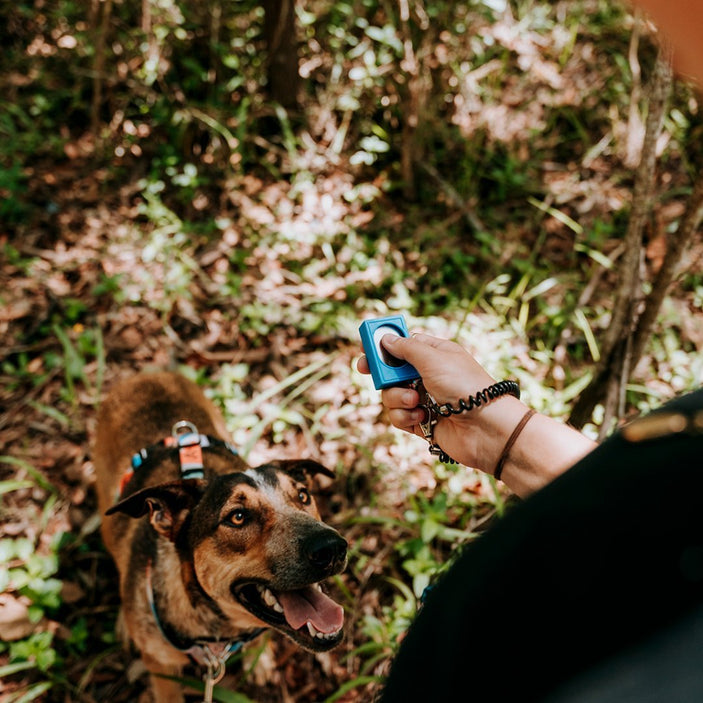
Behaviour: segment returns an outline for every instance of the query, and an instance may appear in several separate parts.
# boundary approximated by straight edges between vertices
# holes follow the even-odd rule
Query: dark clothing
[[[400,648],[381,699],[382,703],[476,700],[564,703],[643,701],[703,701],[703,421],[703,390],[673,400],[658,412],[683,413],[689,423],[683,432],[631,442],[619,431],[556,480],[510,510],[506,516],[469,546],[434,588]]]

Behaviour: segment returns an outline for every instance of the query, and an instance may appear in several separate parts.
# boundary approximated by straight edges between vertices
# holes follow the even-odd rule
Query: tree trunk
[[[93,67],[93,86],[91,106],[91,131],[96,140],[100,139],[100,111],[102,106],[106,53],[106,43],[112,11],[112,0],[100,0],[95,7],[96,35]]]
[[[268,84],[271,98],[287,109],[296,107],[298,103],[299,75],[298,66],[298,51],[296,29],[294,0],[264,0],[263,4],[265,12],[264,25],[264,38],[266,42],[268,53]]]

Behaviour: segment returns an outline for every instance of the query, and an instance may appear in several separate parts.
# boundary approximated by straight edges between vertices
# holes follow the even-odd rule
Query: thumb
[[[393,334],[387,334],[382,337],[381,342],[382,346],[393,356],[404,361],[407,361],[414,365],[414,360],[422,357],[422,346],[414,337],[404,337]]]
[[[392,355],[411,364],[422,373],[421,368],[426,368],[431,363],[432,359],[436,359],[438,352],[443,354],[456,353],[460,348],[456,343],[418,332],[410,337],[405,337],[389,334],[383,336],[380,343]]]

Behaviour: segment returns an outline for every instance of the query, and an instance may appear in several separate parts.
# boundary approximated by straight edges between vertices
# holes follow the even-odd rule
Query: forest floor
[[[482,166],[497,206],[482,208],[478,192],[458,207],[448,173],[426,170],[418,180],[433,183],[434,202],[410,203],[390,186],[392,165],[375,174],[353,166],[350,152],[333,158],[328,141],[297,133],[295,165],[285,141],[257,135],[255,148],[287,166],[282,177],[270,168],[230,169],[216,180],[195,182],[186,164],[155,176],[142,156],[151,135],[125,123],[128,147],[101,144],[86,132],[64,136],[59,157],[30,159],[23,167],[22,216],[9,218],[0,231],[0,565],[0,701],[134,702],[143,695],[147,679],[138,658],[116,641],[117,573],[100,540],[92,461],[96,411],[110,386],[135,373],[174,367],[198,382],[223,412],[236,445],[252,466],[276,458],[312,458],[335,470],[338,478],[325,484],[317,497],[324,519],[340,531],[350,544],[350,567],[329,586],[346,611],[346,638],[338,648],[326,654],[308,654],[279,635],[266,635],[230,665],[217,700],[262,703],[364,702],[372,700],[424,588],[459,548],[502,514],[511,498],[503,486],[473,470],[434,463],[423,441],[390,428],[370,380],[356,371],[361,319],[402,311],[410,326],[465,343],[494,376],[518,378],[528,404],[562,419],[587,379],[616,280],[621,231],[614,225],[630,194],[623,113],[602,140],[595,126],[586,140],[596,146],[567,159],[549,135],[550,114],[538,89],[559,92],[565,102],[551,106],[567,122],[581,108],[607,114],[608,106],[584,104],[599,92],[588,41],[574,43],[574,61],[541,60],[554,48],[540,33],[511,34],[506,20],[493,26],[494,39],[520,59],[531,56],[535,64],[488,106],[455,111],[467,143],[513,143],[515,151]],[[629,415],[640,412],[703,380],[703,245],[699,237],[687,258],[688,273],[673,288],[630,389]],[[672,146],[659,178],[671,196],[660,198],[643,253],[643,269],[650,273],[660,264],[667,233],[680,216],[689,181],[680,148]],[[477,235],[471,219],[477,212],[487,229]],[[695,100],[685,93],[692,115],[698,115]],[[16,87],[20,77],[7,75],[5,84]]]

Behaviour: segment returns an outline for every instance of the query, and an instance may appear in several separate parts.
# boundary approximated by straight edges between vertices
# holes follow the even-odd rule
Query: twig
[[[588,282],[581,292],[576,303],[574,310],[582,310],[589,305],[592,297],[599,285],[604,273],[607,269],[603,265],[598,265],[595,269],[593,274]],[[564,327],[561,333],[557,344],[554,350],[554,367],[553,375],[562,365],[567,356],[566,349],[567,344],[573,333],[573,327],[569,325]],[[625,246],[623,242],[614,249],[607,258],[614,264],[617,260],[625,251]],[[563,369],[561,378],[563,379]]]
[[[633,350],[633,356],[635,363],[640,359],[647,341],[650,335],[650,331],[658,314],[665,296],[672,282],[678,274],[684,254],[695,235],[703,217],[703,171],[700,171],[695,181],[692,192],[687,202],[685,211],[675,233],[671,234],[667,242],[667,247],[664,259],[645,304],[644,310],[639,318],[634,335]]]
[[[628,60],[632,76],[632,86],[630,98],[626,145],[625,164],[632,168],[636,167],[641,153],[642,118],[640,114],[640,102],[642,94],[641,71],[638,55],[640,33],[642,26],[642,10],[638,7],[634,13],[634,23],[629,46]]]
[[[423,170],[434,179],[435,179],[447,196],[452,204],[459,209],[464,216],[468,225],[473,232],[484,232],[486,230],[482,222],[476,215],[467,205],[464,199],[449,182],[444,179],[436,168],[428,162],[422,162],[420,165]]]

